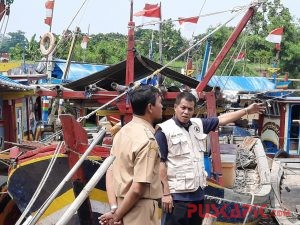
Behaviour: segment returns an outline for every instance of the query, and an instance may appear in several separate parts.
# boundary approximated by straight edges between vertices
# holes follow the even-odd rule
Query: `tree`
[[[268,8],[267,21],[269,21],[266,32],[270,31],[275,28],[280,27],[284,27],[284,31],[282,43],[281,42],[280,62],[279,66],[282,72],[286,71],[290,73],[291,77],[295,77],[299,73],[299,69],[300,55],[298,51],[299,50],[300,36],[299,21],[295,21],[295,20],[291,15],[288,8],[284,7],[280,2],[280,0],[275,0],[272,2],[268,3]],[[271,52],[274,48],[274,44],[269,43],[267,44],[269,47]]]
[[[163,59],[168,61],[175,58],[185,50],[188,46],[188,42],[182,38],[179,30],[176,30],[175,26],[171,20],[166,20],[162,25],[162,35],[163,55]],[[159,61],[159,32],[155,30],[145,29],[138,28],[135,34],[136,40],[136,48],[139,53],[143,55],[148,56],[149,52],[149,48],[150,42],[152,38],[152,31],[154,36],[153,51],[153,61]]]
[[[41,51],[40,53],[39,47],[39,43],[35,40],[36,36],[37,35],[33,35],[27,45],[25,49],[26,56],[25,59],[28,60],[32,61],[36,61],[42,58]]]
[[[27,40],[23,31],[18,30],[17,32],[9,32],[6,37],[3,37],[1,46],[0,51],[3,52],[9,52],[9,50],[13,47],[15,47],[18,43],[20,48],[21,47],[25,48],[25,45],[26,47],[28,41]]]

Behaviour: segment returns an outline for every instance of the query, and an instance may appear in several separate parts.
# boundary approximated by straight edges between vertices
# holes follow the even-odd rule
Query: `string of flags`
[[[140,17],[138,16],[157,18],[161,19],[161,8],[160,4],[150,4],[146,3],[143,9],[143,10],[137,12],[133,14],[135,16]],[[279,51],[280,49],[280,44],[282,40],[284,29],[282,26],[271,31],[265,39],[269,42],[274,43],[275,43],[275,49]],[[52,25],[52,21],[54,5],[55,0],[48,0],[45,2],[46,14],[46,18],[44,19],[44,23],[51,27]],[[194,16],[192,17],[178,17],[178,22],[181,27],[182,28],[184,24],[188,23],[191,24],[197,24],[199,20],[199,16]],[[87,35],[84,35],[81,43],[81,47],[86,50],[89,39]],[[234,60],[237,62],[245,59],[245,53],[241,52]]]
[[[150,4],[146,3],[143,9],[143,10],[137,12],[132,15],[137,17],[141,16],[146,17],[161,18],[161,9],[160,5],[156,4]],[[177,21],[179,22],[179,25],[181,25],[185,23],[192,23],[197,24],[199,19],[199,16],[195,16],[193,17],[179,17]]]

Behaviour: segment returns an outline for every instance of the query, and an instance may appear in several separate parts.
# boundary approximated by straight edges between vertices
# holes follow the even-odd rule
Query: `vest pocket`
[[[194,133],[195,141],[195,143],[197,147],[198,151],[203,152],[207,151],[206,150],[206,139],[207,135],[205,134],[198,133]]]
[[[176,136],[169,139],[171,139],[172,147],[171,145],[172,151],[168,153],[170,153],[170,155],[179,156],[177,155],[187,154],[189,153],[189,149],[187,145],[188,145],[187,138],[185,136],[181,136],[181,137]]]
[[[193,171],[194,170],[190,170],[183,173],[177,173],[176,175],[176,179],[175,190],[178,191],[183,191],[194,190],[195,188],[195,175]]]

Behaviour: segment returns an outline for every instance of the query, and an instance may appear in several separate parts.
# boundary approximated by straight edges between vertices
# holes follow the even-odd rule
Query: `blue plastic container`
[[[211,177],[211,172],[212,166],[211,159],[208,155],[204,155],[204,159],[205,169],[208,175],[208,177]]]

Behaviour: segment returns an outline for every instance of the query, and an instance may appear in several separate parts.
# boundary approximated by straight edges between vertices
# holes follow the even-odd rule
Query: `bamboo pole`
[[[105,159],[105,160],[98,169],[77,197],[73,202],[70,207],[66,210],[62,216],[56,224],[57,225],[63,225],[67,224],[72,217],[76,212],[80,206],[85,200],[88,196],[91,191],[96,185],[105,173],[109,167],[113,162],[115,158],[115,156],[109,156],[109,157]]]

